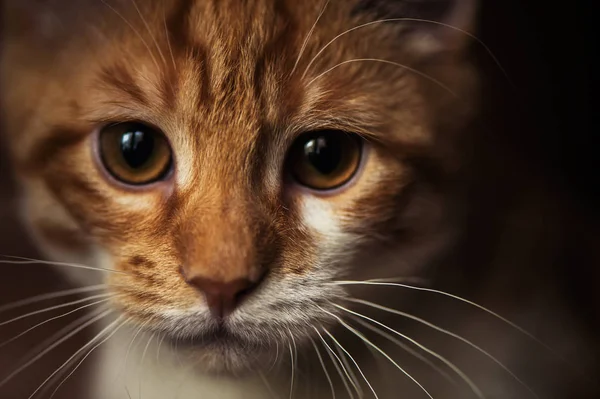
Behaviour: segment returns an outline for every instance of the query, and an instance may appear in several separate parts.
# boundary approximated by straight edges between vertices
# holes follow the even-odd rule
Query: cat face
[[[470,2],[447,1],[442,8],[416,2],[410,7],[402,1],[259,1],[255,2],[186,0],[137,5],[130,2],[83,2],[75,9],[50,5],[21,19],[14,40],[9,42],[3,73],[7,129],[16,171],[23,183],[24,213],[42,247],[55,258],[78,261],[112,270],[105,275],[116,308],[133,322],[189,344],[187,350],[202,358],[207,369],[242,370],[273,357],[276,346],[305,343],[320,325],[336,324],[334,303],[342,302],[347,292],[332,282],[344,278],[367,278],[418,275],[435,252],[446,221],[447,193],[439,183],[451,165],[451,143],[468,118],[469,105],[455,99],[472,88],[472,72],[463,58],[457,32],[424,22],[392,21],[359,26],[386,18],[415,17],[463,23],[471,11]]]

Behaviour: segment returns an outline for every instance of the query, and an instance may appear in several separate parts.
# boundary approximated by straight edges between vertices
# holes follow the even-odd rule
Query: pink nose
[[[216,318],[221,319],[231,314],[243,298],[255,288],[257,284],[248,279],[237,279],[226,282],[217,281],[202,277],[194,277],[186,282],[198,290],[204,295],[208,307],[212,315]]]

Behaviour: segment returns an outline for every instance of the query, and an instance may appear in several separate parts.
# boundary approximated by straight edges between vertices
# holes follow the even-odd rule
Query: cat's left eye
[[[362,140],[358,135],[335,130],[324,130],[302,134],[293,144],[288,155],[292,175],[296,182],[313,190],[324,191],[332,190],[343,186],[350,181],[359,168],[363,148]]]
[[[99,147],[100,157],[104,167],[111,175],[121,182],[131,185],[146,185],[164,179],[170,171],[172,163],[172,156],[171,149],[163,133],[156,129],[141,123],[117,123],[105,127],[99,131]]]

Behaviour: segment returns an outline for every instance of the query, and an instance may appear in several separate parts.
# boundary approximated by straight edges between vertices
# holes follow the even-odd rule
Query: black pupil
[[[325,175],[331,174],[333,172],[337,169],[342,159],[343,151],[342,144],[340,139],[322,136],[319,136],[308,140],[304,146],[304,153],[308,160],[316,170]]]
[[[151,157],[153,153],[155,144],[155,139],[153,134],[139,129],[133,129],[123,134],[120,138],[120,146],[123,158],[129,167],[136,169],[142,167]]]

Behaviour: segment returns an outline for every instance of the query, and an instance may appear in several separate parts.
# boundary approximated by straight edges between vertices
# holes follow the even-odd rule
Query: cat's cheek
[[[47,186],[42,180],[31,178],[21,180],[21,199],[19,208],[20,218],[31,239],[47,260],[59,262],[82,264],[93,267],[99,267],[98,259],[102,258],[101,250],[94,245],[92,241],[81,229],[76,221],[63,206],[49,191]],[[102,282],[104,275],[88,270],[61,267],[56,269],[77,284],[97,284]]]
[[[353,236],[349,233],[345,232],[341,225],[335,204],[319,197],[307,195],[299,199],[299,206],[302,223],[313,235],[320,263],[325,262],[329,259],[339,259],[340,254],[344,253],[353,240]]]
[[[328,237],[334,237],[342,234],[340,227],[335,214],[335,206],[317,197],[310,196],[306,196],[301,199],[301,204],[300,206],[303,223],[310,229],[320,235]]]

